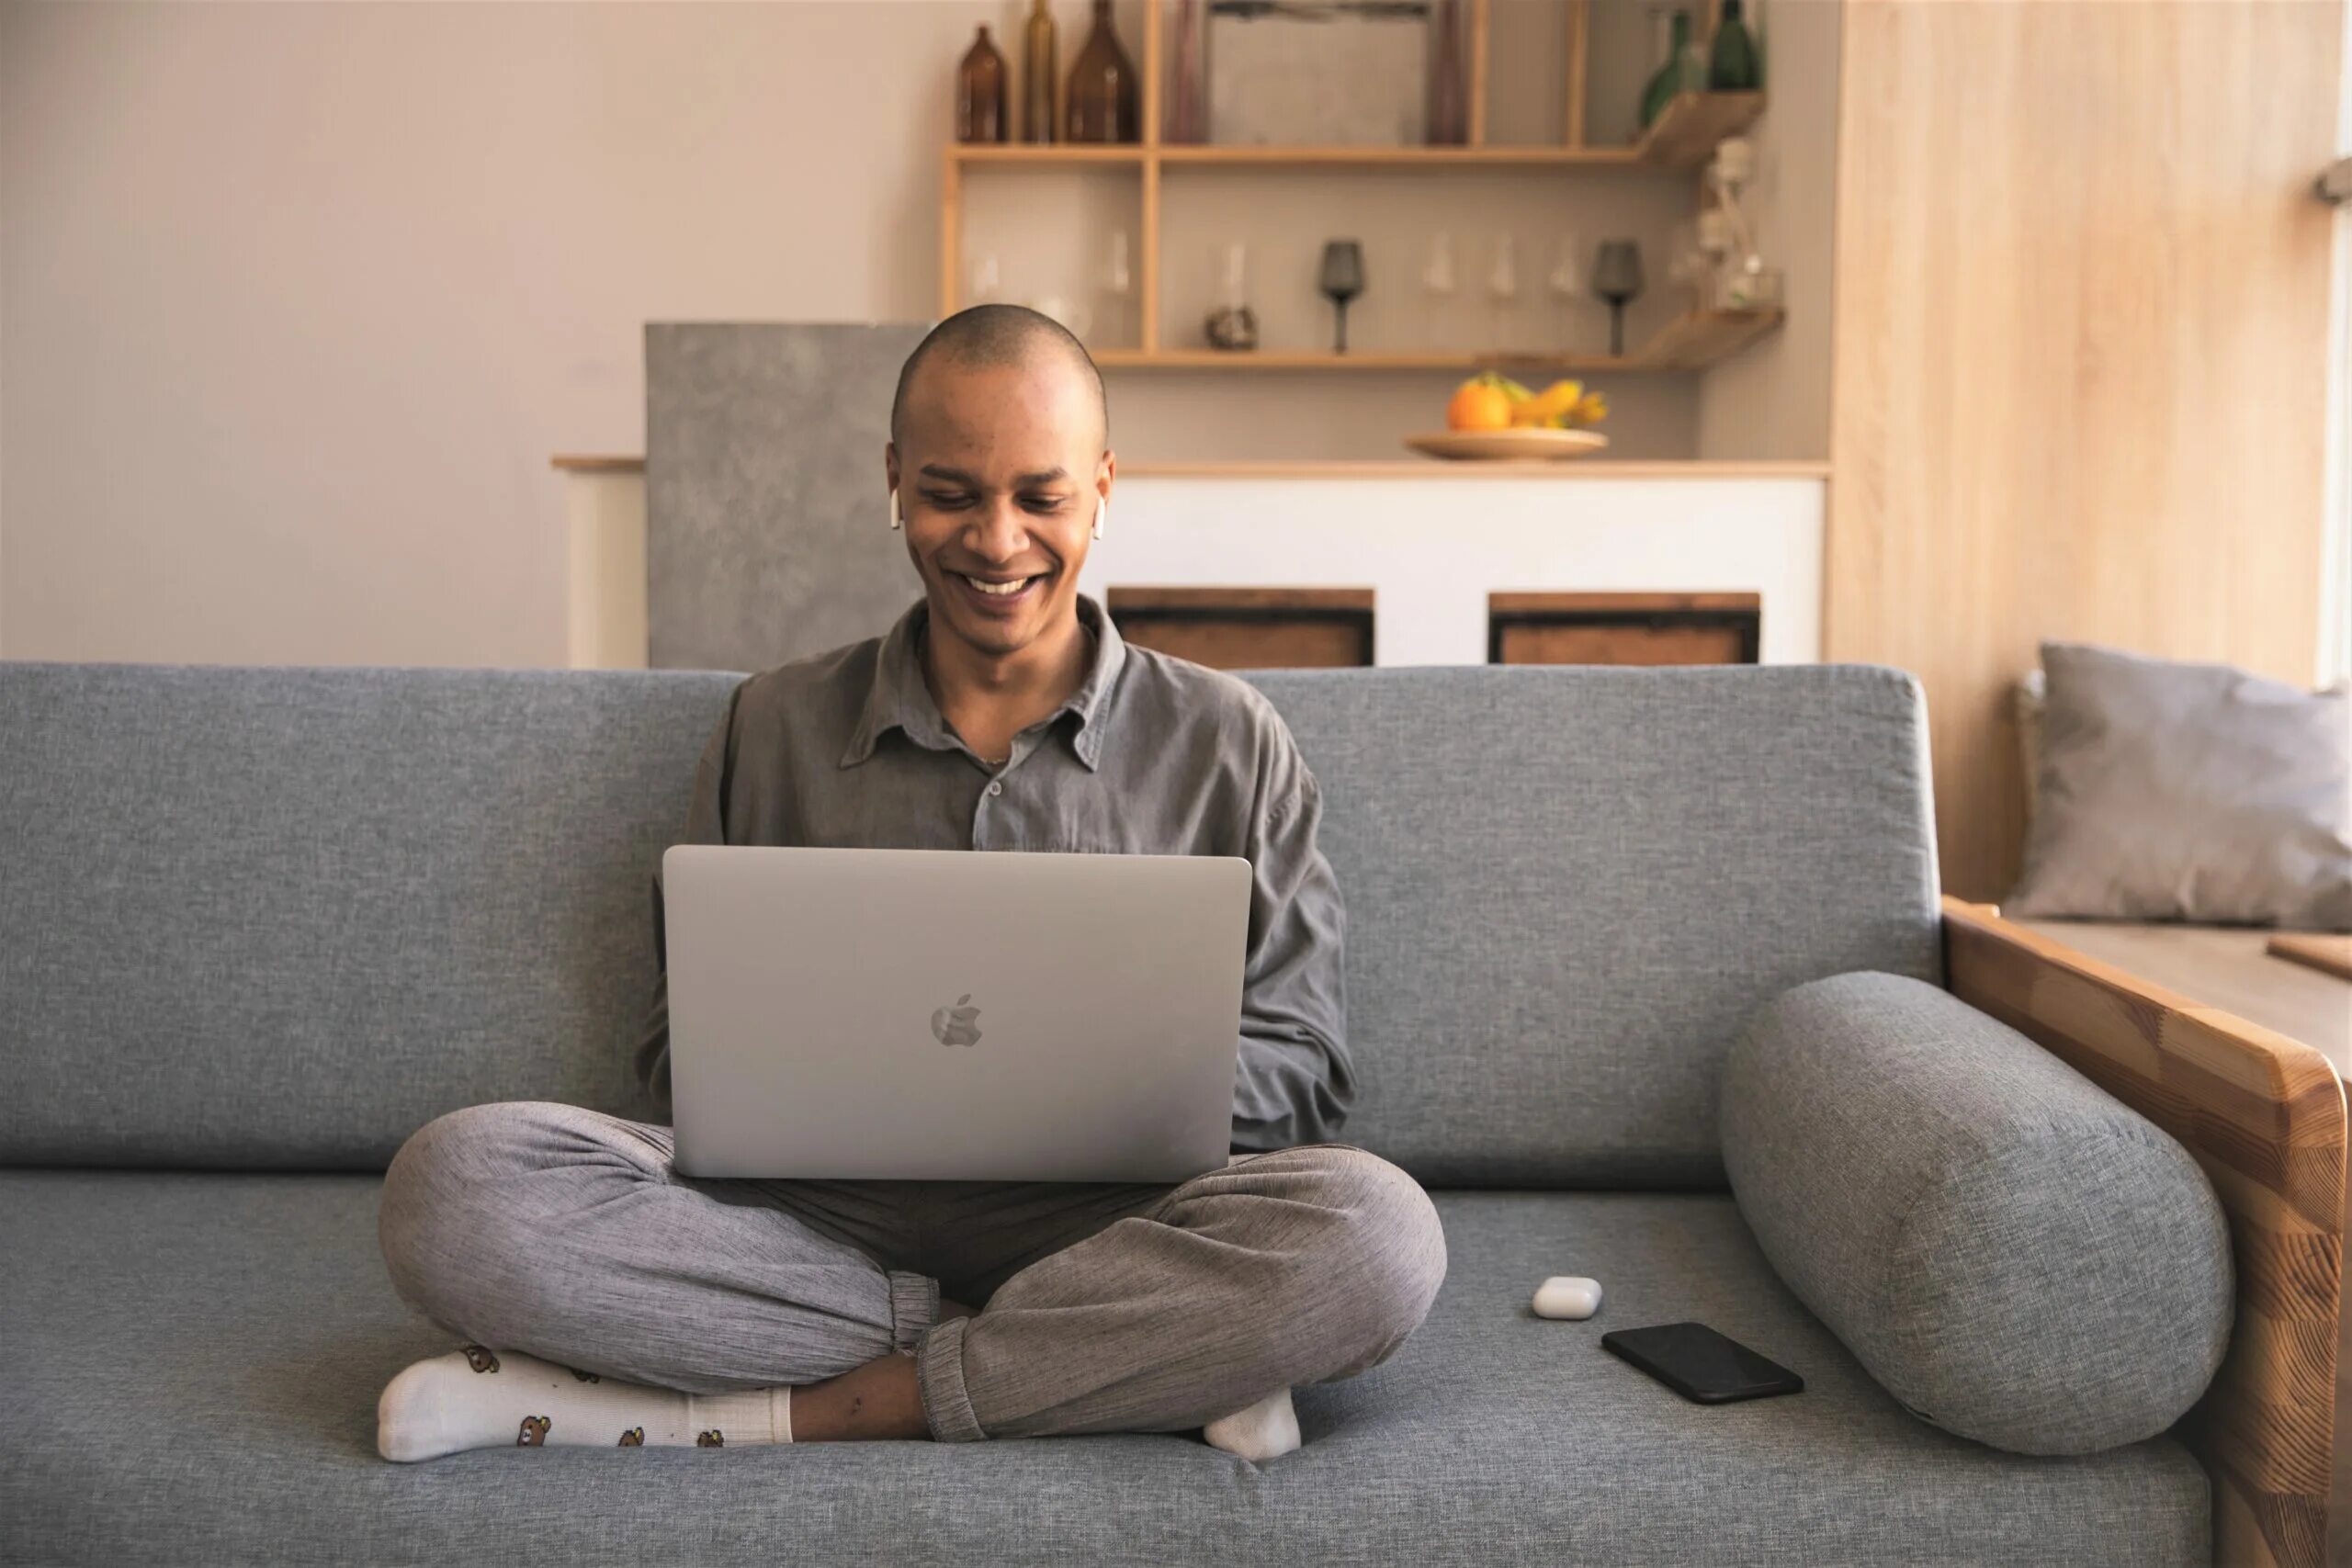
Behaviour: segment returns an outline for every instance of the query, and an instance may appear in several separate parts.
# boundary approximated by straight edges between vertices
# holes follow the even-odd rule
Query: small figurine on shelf
[[[1259,340],[1258,321],[1244,296],[1245,246],[1236,243],[1227,248],[1225,260],[1224,302],[1208,316],[1204,329],[1209,346],[1225,351],[1243,351],[1256,349]]]
[[[1720,142],[1706,172],[1706,182],[1715,205],[1701,211],[1701,244],[1715,261],[1712,309],[1747,310],[1777,306],[1781,301],[1782,277],[1778,269],[1766,266],[1756,247],[1738,198],[1742,188],[1756,176],[1755,145],[1744,137],[1730,137]]]
[[[1073,143],[1134,143],[1140,141],[1138,75],[1116,36],[1109,0],[1094,0],[1092,28],[1070,73],[1067,102],[1068,141]]]
[[[1008,138],[1005,62],[990,40],[987,25],[979,25],[975,41],[960,63],[957,75],[955,114],[956,141],[965,143],[1004,142]]]

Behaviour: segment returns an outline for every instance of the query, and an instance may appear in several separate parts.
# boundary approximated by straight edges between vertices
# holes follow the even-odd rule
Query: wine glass
[[[1578,255],[1581,242],[1571,232],[1560,236],[1555,265],[1546,279],[1546,288],[1560,306],[1562,321],[1559,344],[1564,350],[1568,348],[1572,335],[1574,305],[1588,292]]]
[[[1499,349],[1510,343],[1510,335],[1508,330],[1508,310],[1519,295],[1514,236],[1506,232],[1498,237],[1493,265],[1487,280],[1487,288],[1496,306],[1491,347]]]
[[[994,253],[987,253],[976,257],[971,271],[968,295],[971,304],[995,303],[1001,297],[1001,271],[998,257]]]
[[[1133,287],[1127,231],[1122,229],[1112,231],[1108,262],[1103,276],[1103,291],[1110,298],[1109,314],[1112,324],[1111,337],[1118,341],[1125,341],[1125,319],[1127,304]]]
[[[1336,311],[1335,354],[1346,353],[1346,309],[1349,302],[1364,291],[1365,284],[1361,243],[1353,240],[1336,240],[1328,242],[1323,250],[1320,276],[1320,291],[1333,301]]]
[[[1423,288],[1430,299],[1428,338],[1432,345],[1445,346],[1448,334],[1443,329],[1444,307],[1457,290],[1454,254],[1451,234],[1444,231],[1437,231],[1432,235],[1429,260],[1422,276]]]
[[[1639,245],[1633,240],[1603,241],[1597,254],[1591,285],[1594,294],[1610,304],[1611,311],[1611,356],[1623,355],[1623,312],[1625,304],[1641,294],[1645,284]]]

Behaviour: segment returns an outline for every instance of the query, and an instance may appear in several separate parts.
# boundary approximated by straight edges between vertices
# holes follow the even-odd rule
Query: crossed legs
[[[446,1328],[482,1346],[603,1379],[715,1401],[789,1385],[791,1438],[932,1436],[947,1441],[1062,1432],[1193,1430],[1293,1385],[1352,1376],[1387,1359],[1424,1317],[1445,1270],[1443,1238],[1427,1196],[1402,1171],[1359,1149],[1322,1144],[1252,1156],[1172,1188],[1059,1184],[717,1181],[675,1174],[668,1129],[550,1102],[517,1101],[472,1107],[437,1118],[408,1139],[388,1170],[379,1224],[387,1267],[401,1297]],[[953,1315],[964,1297],[980,1306],[976,1315]]]

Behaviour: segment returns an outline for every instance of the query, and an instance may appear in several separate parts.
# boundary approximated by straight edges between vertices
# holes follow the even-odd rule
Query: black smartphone
[[[1603,1348],[1694,1402],[1713,1404],[1799,1392],[1804,1387],[1801,1377],[1707,1325],[1693,1321],[1606,1332],[1600,1338]]]

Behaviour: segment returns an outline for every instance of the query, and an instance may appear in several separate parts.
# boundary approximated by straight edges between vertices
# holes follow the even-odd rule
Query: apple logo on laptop
[[[982,1036],[977,1023],[979,1009],[970,1005],[970,993],[958,997],[956,1007],[935,1010],[931,1018],[932,1032],[943,1045],[974,1045]]]

